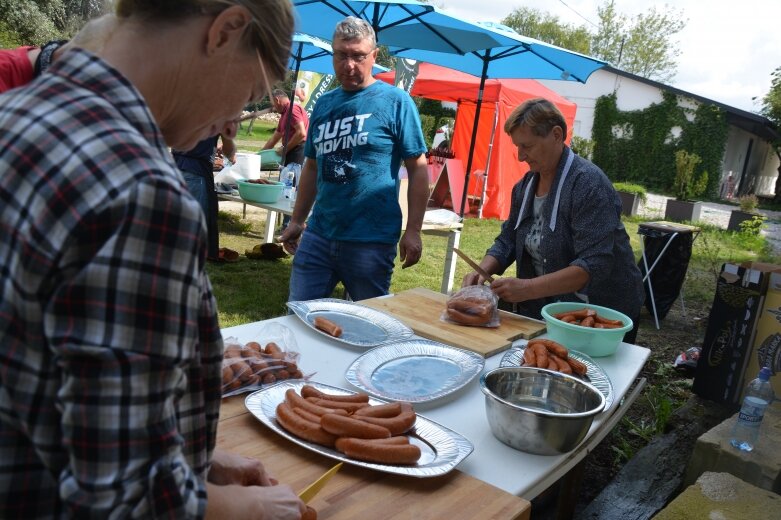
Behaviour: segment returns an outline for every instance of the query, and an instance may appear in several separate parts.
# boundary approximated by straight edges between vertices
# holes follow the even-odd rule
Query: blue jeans
[[[310,231],[305,231],[293,260],[293,266],[290,281],[289,301],[302,301],[330,297],[337,283],[341,281],[352,299],[356,301],[388,294],[396,255],[396,244],[366,243],[328,240]]]

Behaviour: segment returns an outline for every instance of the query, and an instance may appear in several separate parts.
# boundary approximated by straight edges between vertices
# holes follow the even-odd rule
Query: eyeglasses
[[[359,64],[364,62],[371,53],[372,52],[361,54],[348,54],[340,51],[336,51],[332,54],[336,60],[340,62],[345,62],[349,60]]]

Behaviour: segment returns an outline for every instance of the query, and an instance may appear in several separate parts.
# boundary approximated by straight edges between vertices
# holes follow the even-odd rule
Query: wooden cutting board
[[[359,303],[390,314],[404,323],[420,336],[440,342],[473,351],[486,356],[490,356],[509,348],[516,339],[529,339],[544,333],[546,329],[545,323],[505,311],[500,311],[501,325],[496,328],[462,326],[440,320],[440,316],[446,305],[448,295],[421,288],[415,288],[387,296],[360,301]]]

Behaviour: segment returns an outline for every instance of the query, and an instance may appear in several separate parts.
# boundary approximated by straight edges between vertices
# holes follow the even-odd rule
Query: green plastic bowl
[[[273,203],[277,201],[283,193],[284,183],[280,182],[274,182],[271,184],[261,184],[249,182],[246,180],[238,179],[237,181],[239,194],[241,198],[251,202],[264,203]]]
[[[561,344],[569,349],[573,349],[592,357],[601,357],[613,355],[622,341],[624,334],[633,329],[633,322],[629,317],[615,310],[605,307],[589,304],[574,302],[555,302],[542,307],[541,313],[547,325],[547,337]],[[601,316],[608,319],[619,320],[625,323],[624,327],[613,329],[601,329],[586,327],[564,322],[554,317],[554,314],[582,309],[583,307],[595,310]]]

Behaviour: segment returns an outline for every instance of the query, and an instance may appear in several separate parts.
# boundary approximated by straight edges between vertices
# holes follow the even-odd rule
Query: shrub
[[[675,154],[675,167],[676,171],[673,188],[674,194],[677,200],[684,201],[691,200],[704,193],[707,188],[708,173],[704,171],[696,179],[695,170],[701,159],[697,154],[690,153],[684,150],[678,150]]]
[[[633,194],[639,197],[641,201],[646,202],[647,198],[647,192],[644,186],[638,184],[623,182],[614,182],[613,186],[616,191]]]
[[[739,204],[740,210],[744,212],[751,213],[757,208],[759,202],[757,196],[752,194],[740,196],[739,199]]]

